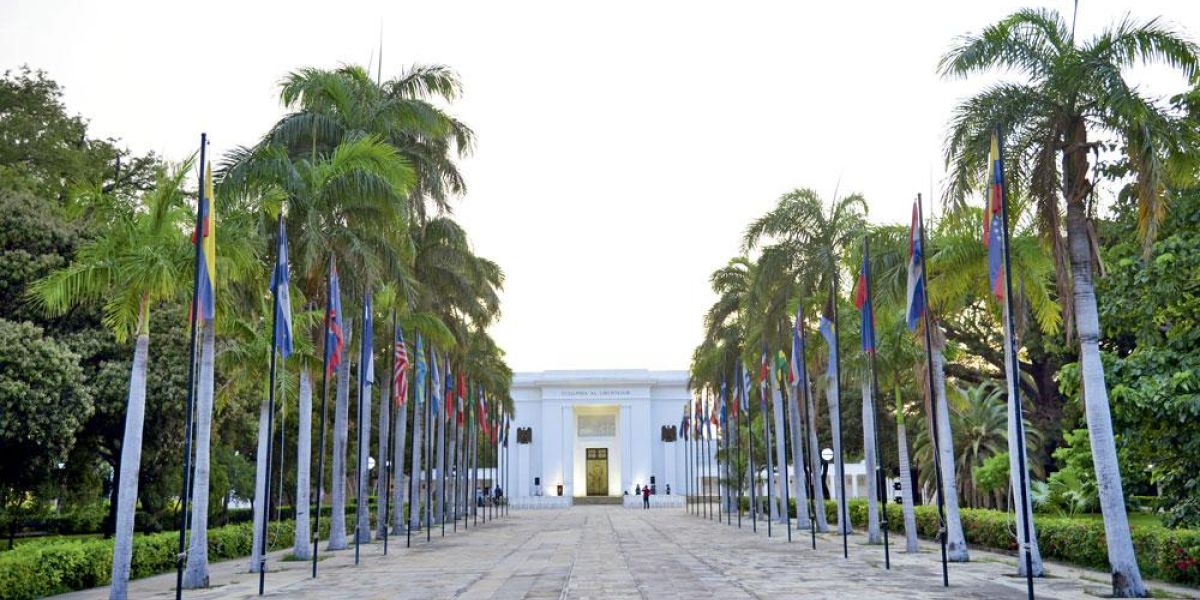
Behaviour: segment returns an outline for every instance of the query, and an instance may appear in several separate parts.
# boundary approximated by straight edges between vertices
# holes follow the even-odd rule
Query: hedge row
[[[1132,526],[1131,534],[1142,575],[1149,579],[1200,586],[1200,530]],[[1035,529],[1043,558],[1075,565],[1107,571],[1109,567],[1103,521],[1043,515],[1035,515]],[[1009,552],[1017,552],[1014,517],[1005,512],[981,509],[960,509],[967,544]],[[937,508],[933,505],[915,506],[918,535],[932,539],[938,531]],[[852,499],[848,505],[852,526],[865,529],[867,518],[867,505],[864,499]],[[889,530],[903,535],[903,520],[902,507],[894,502],[887,505]],[[830,500],[825,503],[826,516],[831,524],[837,520],[837,503]],[[743,510],[749,510],[749,499],[743,495],[741,503]],[[796,516],[794,500],[789,503],[791,516]]]
[[[110,584],[113,541],[109,540],[69,540],[19,547],[0,555],[0,599],[23,600]],[[141,578],[174,570],[178,541],[178,532],[165,532],[135,536],[130,579]],[[252,523],[242,523],[208,530],[208,557],[213,561],[250,556],[253,537]],[[270,523],[269,539],[272,551],[293,545],[294,523],[290,521]],[[329,520],[321,520],[322,535],[328,535]]]
[[[1132,526],[1130,531],[1142,575],[1149,579],[1200,586],[1200,531],[1195,530]],[[1103,521],[1040,515],[1035,515],[1035,527],[1042,558],[1105,571],[1109,570]],[[962,524],[967,544],[1009,552],[1017,552],[1014,516],[999,511],[980,509],[960,509]],[[918,534],[932,539],[938,530],[936,505],[915,506]],[[851,524],[862,529],[866,526],[867,508],[865,500],[852,500],[849,505]],[[888,507],[889,530],[903,534],[902,506],[889,502]],[[832,522],[837,518],[837,503],[830,501],[826,503],[827,518]]]

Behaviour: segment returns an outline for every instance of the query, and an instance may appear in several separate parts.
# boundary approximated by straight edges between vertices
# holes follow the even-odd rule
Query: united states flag
[[[410,364],[406,345],[401,328],[397,326],[395,330],[393,377],[393,401],[397,407],[401,406],[406,402],[408,387],[408,381],[407,372]]]

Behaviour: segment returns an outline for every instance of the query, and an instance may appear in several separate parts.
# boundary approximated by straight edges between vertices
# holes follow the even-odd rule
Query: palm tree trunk
[[[1097,306],[1092,277],[1091,254],[1084,203],[1080,200],[1067,203],[1067,230],[1073,285],[1073,301],[1077,332],[1080,343],[1080,376],[1094,465],[1099,489],[1099,499],[1105,527],[1108,555],[1111,567],[1114,595],[1118,597],[1145,597],[1147,592],[1141,577],[1130,534],[1116,449],[1103,366],[1098,346],[1100,335]]]
[[[905,422],[900,399],[900,392],[898,387],[896,391],[898,460],[901,484],[901,497],[904,527],[906,535],[906,553],[919,553],[918,536],[914,505],[913,482],[909,454]]]
[[[343,359],[336,372],[336,383],[331,490],[331,517],[328,550],[341,550],[347,547],[345,523],[347,480],[348,419],[349,367],[348,353],[343,353]],[[344,348],[352,347],[351,340],[352,336],[351,319],[346,317],[345,324]]]
[[[410,472],[409,519],[409,525],[411,529],[415,529],[421,524],[421,484],[423,469],[422,452],[424,432],[424,419],[422,414],[427,407],[418,406],[413,419],[412,458],[412,464]],[[419,398],[422,394],[422,390],[416,390]]]
[[[393,458],[393,478],[394,482],[392,522],[393,532],[398,535],[404,531],[404,516],[403,512],[407,486],[404,485],[404,458],[406,453],[407,429],[407,412],[408,405],[405,398],[396,415],[393,430],[395,438]]]
[[[268,484],[266,477],[267,450],[270,442],[268,430],[268,397],[264,394],[260,407],[255,467],[255,494],[253,504],[253,521],[252,544],[249,566],[249,572],[258,573],[262,564],[262,546],[263,524],[266,517],[266,497]]]
[[[441,520],[445,506],[444,489],[443,484],[445,475],[446,455],[446,416],[444,411],[438,411],[436,422],[437,434],[436,441],[437,445],[436,468],[436,474],[433,491],[434,496],[433,513],[433,520]],[[433,401],[445,400],[441,398]]]
[[[935,340],[933,351],[934,373],[936,390],[938,429],[938,449],[943,482],[947,535],[947,559],[954,562],[969,562],[969,555],[961,522],[955,472],[955,458],[945,386],[944,359],[942,352],[942,333],[938,331]]]
[[[787,494],[785,487],[787,483],[786,475],[787,463],[783,405],[782,395],[775,377],[771,376],[771,384],[773,405],[772,410],[772,417],[774,425],[775,465],[778,469],[779,479],[776,488],[776,499],[782,508],[775,516],[779,522],[786,522],[790,517],[786,500]]]
[[[874,412],[871,403],[872,391],[870,377],[864,376],[861,386],[862,396],[862,418],[867,489],[868,517],[868,544],[882,544],[882,534],[880,529],[878,484],[876,476],[876,445],[874,419]]]
[[[391,407],[387,385],[380,385],[380,401],[378,426],[377,463],[376,490],[377,504],[376,535],[377,539],[384,537],[387,532],[388,522],[382,517],[388,513],[390,491],[388,487],[388,461],[387,457],[388,445],[391,438],[390,432],[391,418]]]
[[[192,505],[190,542],[182,586],[187,589],[205,588],[209,586],[207,525],[210,478],[210,450],[213,404],[215,334],[214,323],[210,320],[202,324],[201,344],[196,408],[195,467],[192,491]]]
[[[369,508],[369,479],[370,475],[369,462],[369,450],[371,434],[371,400],[370,396],[373,386],[373,382],[368,382],[360,389],[361,398],[359,404],[361,408],[356,420],[356,427],[358,431],[358,454],[356,504],[356,517],[355,538],[357,542],[368,544],[371,540],[370,513]],[[365,369],[368,358],[364,357],[361,362],[360,368]]]
[[[818,532],[824,533],[829,531],[825,508],[825,500],[823,483],[820,479],[822,471],[821,467],[820,448],[817,427],[817,414],[814,396],[811,387],[806,395],[806,400],[809,452],[810,468],[813,492],[814,510],[814,515]]]
[[[794,396],[787,402],[788,408],[789,430],[793,456],[793,471],[791,483],[797,509],[797,527],[803,529],[811,527],[810,517],[808,511],[808,504],[807,487],[804,474],[805,456],[802,443],[804,436],[801,427],[799,403],[800,393],[799,383],[792,388]]]
[[[1024,479],[1025,484],[1023,492],[1030,501],[1026,507],[1025,518],[1033,535],[1029,541],[1033,576],[1044,577],[1044,568],[1037,540],[1032,508],[1032,496],[1030,492],[1027,465],[1022,463],[1017,445],[1017,408],[1021,399],[1010,397],[1007,406],[1008,423],[1007,430],[1011,489],[1015,495],[1014,512],[1022,510],[1021,496],[1022,488],[1021,469],[1026,471]],[[1007,349],[1012,347],[1008,327],[1004,327],[1006,376],[1008,383],[1007,390],[1020,389],[1013,384],[1018,375],[1012,363],[1012,354]],[[1017,517],[1016,527],[1018,543],[1018,573],[1024,577],[1027,572],[1024,553],[1019,550],[1026,542],[1025,530],[1021,517]],[[1003,322],[1007,323],[1009,318],[1007,303],[1003,303]]]
[[[310,560],[312,547],[309,517],[311,452],[312,402],[312,385],[306,363],[300,369],[298,403],[297,472],[295,510],[295,529],[293,555],[298,559]]]
[[[840,436],[836,434],[840,429],[840,390],[838,378],[832,376],[827,383],[827,404],[830,415],[831,431],[835,432],[832,437],[834,457],[834,478],[844,476],[844,462],[841,444]],[[844,494],[840,493],[843,488],[841,482],[835,482],[830,491],[837,497],[838,533],[848,533],[852,531],[851,523],[849,522],[847,500]],[[844,514],[848,518],[843,518]]]
[[[132,558],[134,525],[143,434],[149,337],[147,333],[140,333],[136,339],[131,371],[124,433],[121,448],[121,463],[112,568],[112,584],[110,588],[110,600],[125,600],[128,595],[128,584]]]

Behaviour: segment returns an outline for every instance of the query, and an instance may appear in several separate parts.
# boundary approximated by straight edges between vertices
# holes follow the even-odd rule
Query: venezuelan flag
[[[199,200],[200,222],[200,230],[193,237],[193,243],[199,243],[200,247],[198,286],[196,292],[196,305],[198,309],[198,325],[215,318],[215,276],[216,254],[215,213],[213,205],[213,188],[211,164],[205,166],[204,182]]]
[[[989,155],[989,178],[987,206],[985,208],[983,222],[983,245],[988,251],[989,282],[993,294],[999,299],[1004,299],[1005,287],[1003,256],[1003,229],[1001,220],[1004,189],[1003,165],[1000,156],[998,136],[993,132]]]

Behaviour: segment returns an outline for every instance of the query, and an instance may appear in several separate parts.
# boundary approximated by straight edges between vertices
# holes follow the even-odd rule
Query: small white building
[[[510,391],[516,407],[510,437],[510,454],[507,470],[511,496],[617,497],[634,492],[637,486],[653,485],[657,494],[683,493],[684,444],[678,430],[685,403],[690,400],[687,371],[613,370],[572,370],[516,373]]]

